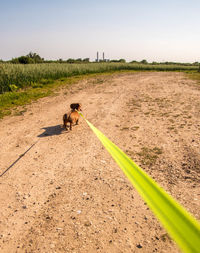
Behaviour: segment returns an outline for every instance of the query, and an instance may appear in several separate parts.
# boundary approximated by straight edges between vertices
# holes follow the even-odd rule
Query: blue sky
[[[6,60],[23,55],[27,55],[30,51],[35,52],[46,59],[90,58],[93,61],[96,57],[96,53],[98,50],[101,57],[105,51],[105,58],[118,59],[123,58],[128,61],[145,59],[149,61],[164,61],[191,62],[200,61],[200,1],[198,0],[133,0],[22,0],[0,0],[0,59]]]

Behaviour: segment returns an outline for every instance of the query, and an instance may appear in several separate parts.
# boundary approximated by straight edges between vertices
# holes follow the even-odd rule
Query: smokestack
[[[97,50],[97,58],[96,60],[98,63],[99,59],[99,54]]]
[[[103,62],[104,60],[104,51],[103,53]]]

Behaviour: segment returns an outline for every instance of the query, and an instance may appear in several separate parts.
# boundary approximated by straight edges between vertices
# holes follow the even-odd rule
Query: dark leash
[[[0,175],[1,178],[9,169],[11,169],[23,156],[33,148],[33,146],[35,146],[39,140],[39,139],[29,147],[24,153],[19,155],[19,156],[5,171],[1,174]]]

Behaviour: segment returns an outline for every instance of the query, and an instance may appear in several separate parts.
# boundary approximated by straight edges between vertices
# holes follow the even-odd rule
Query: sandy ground
[[[0,121],[0,173],[7,172],[0,176],[0,252],[82,252],[123,252],[179,252],[178,248],[170,238],[120,169],[115,163],[84,121],[80,118],[80,124],[67,133],[62,127],[62,116],[69,108],[71,102],[82,102],[84,116],[90,121],[131,157],[162,186],[189,211],[200,220],[200,156],[199,152],[200,136],[200,88],[195,82],[190,80],[182,73],[149,72],[151,73],[115,74],[111,76],[104,76],[80,82],[67,91],[63,89],[58,92],[56,96],[44,98],[26,107],[27,111],[18,116],[7,117]]]

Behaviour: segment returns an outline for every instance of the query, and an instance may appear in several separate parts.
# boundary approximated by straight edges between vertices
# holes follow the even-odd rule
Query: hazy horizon
[[[55,60],[61,58],[65,60],[69,58],[90,58],[91,62],[95,60],[97,51],[99,52],[99,58],[102,58],[102,53],[105,52],[105,58],[112,59],[119,59],[123,58],[127,61],[137,60],[138,61],[145,59],[149,62],[155,61],[160,62],[170,61],[171,62],[185,62],[192,63],[197,61],[200,62],[199,48],[200,42],[200,33],[198,32],[200,25],[200,2],[196,0],[174,0],[164,1],[155,0],[149,1],[145,0],[137,1],[126,0],[122,1],[112,0],[93,1],[89,0],[82,1],[78,0],[70,1],[37,0],[33,1],[18,0],[14,1],[9,0],[0,2],[0,29],[1,33],[0,48],[0,59],[7,60],[27,54],[31,51],[37,53],[42,57],[48,60]]]

